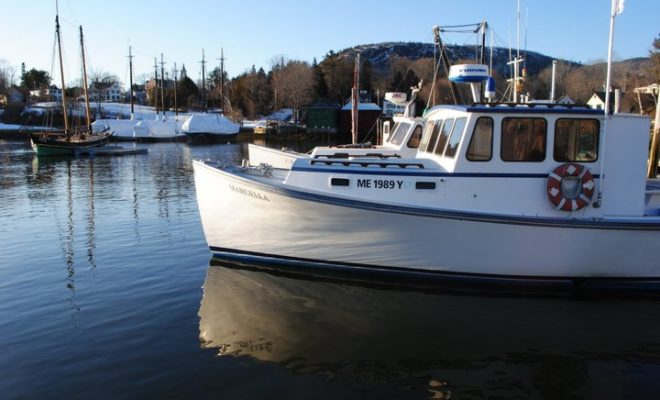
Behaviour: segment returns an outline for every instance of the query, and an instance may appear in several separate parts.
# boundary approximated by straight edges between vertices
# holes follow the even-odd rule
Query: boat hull
[[[84,149],[103,146],[109,142],[111,135],[106,133],[102,133],[93,135],[88,135],[83,138],[81,138],[75,134],[71,140],[67,140],[65,135],[62,133],[45,132],[30,134],[31,146],[38,156],[51,156],[74,155]]]
[[[192,143],[204,144],[209,143],[224,143],[235,140],[238,136],[238,132],[234,133],[221,134],[217,133],[186,133],[188,140]]]
[[[248,259],[291,264],[377,270],[396,273],[405,272],[494,280],[517,280],[544,281],[597,279],[610,280],[660,280],[654,257],[660,238],[660,225],[628,222],[579,222],[568,220],[541,220],[458,213],[365,202],[290,189],[273,178],[253,177],[239,171],[224,170],[196,161],[194,165],[197,196],[203,226],[207,241],[214,255],[221,258]]]

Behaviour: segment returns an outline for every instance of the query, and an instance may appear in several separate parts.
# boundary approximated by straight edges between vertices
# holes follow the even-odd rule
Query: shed
[[[378,120],[382,114],[382,110],[376,103],[359,103],[358,108],[358,142],[363,142],[369,139],[375,140]],[[340,111],[339,126],[338,135],[337,139],[339,144],[351,143],[352,119],[352,102],[348,102]]]
[[[339,105],[315,105],[304,109],[307,132],[310,133],[331,133],[336,134],[338,130],[339,116]]]

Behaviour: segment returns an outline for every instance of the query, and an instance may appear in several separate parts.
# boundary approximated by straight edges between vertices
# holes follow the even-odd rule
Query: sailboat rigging
[[[31,133],[30,136],[32,147],[38,155],[74,155],[83,148],[103,146],[108,142],[112,132],[108,131],[103,131],[95,133],[91,131],[91,122],[87,84],[83,35],[82,26],[80,26],[80,39],[83,68],[83,83],[86,113],[86,126],[74,127],[70,126],[70,122],[68,117],[66,99],[66,91],[62,56],[61,35],[59,20],[59,14],[57,11],[55,20],[56,24],[56,35],[59,58],[62,92],[62,108],[64,116],[64,130]]]

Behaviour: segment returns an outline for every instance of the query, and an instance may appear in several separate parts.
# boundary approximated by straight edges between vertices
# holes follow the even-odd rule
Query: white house
[[[122,94],[121,87],[118,82],[93,82],[92,85],[90,97],[94,100],[109,101],[116,102],[121,100]]]
[[[46,98],[51,101],[62,101],[62,90],[54,85],[49,86],[49,87],[36,90],[30,90],[30,96],[33,97]]]

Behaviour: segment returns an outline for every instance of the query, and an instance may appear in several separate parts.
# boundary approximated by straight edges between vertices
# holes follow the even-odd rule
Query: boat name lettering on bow
[[[357,187],[360,188],[388,189],[402,189],[404,185],[404,180],[372,179],[357,179]]]
[[[247,189],[240,187],[235,186],[233,185],[229,185],[229,188],[233,191],[240,194],[251,197],[256,199],[265,201],[270,202],[270,199],[266,196],[257,192]]]

